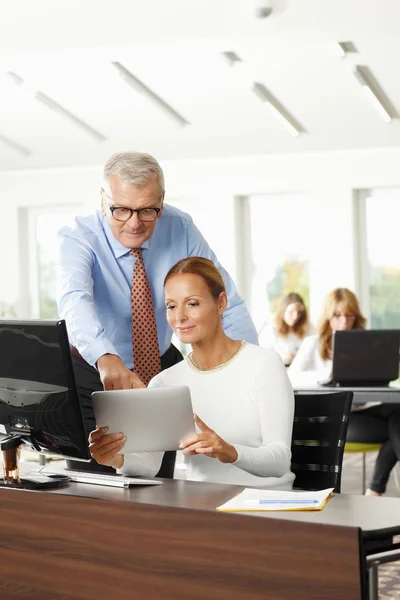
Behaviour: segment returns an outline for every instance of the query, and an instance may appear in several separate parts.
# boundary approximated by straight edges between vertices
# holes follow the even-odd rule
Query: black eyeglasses
[[[133,213],[137,213],[139,219],[143,222],[149,222],[154,221],[157,217],[158,213],[161,211],[161,207],[155,208],[150,208],[132,209],[125,207],[112,206],[109,202],[108,205],[114,219],[121,222],[126,222],[132,217]],[[102,191],[108,200],[112,200],[105,191],[103,188]]]
[[[144,222],[150,222],[156,219],[159,212],[160,212],[161,208],[152,208],[130,209],[131,208],[113,206],[109,205],[110,210],[114,219],[121,222],[126,222],[132,217],[133,213],[137,213],[139,219]]]

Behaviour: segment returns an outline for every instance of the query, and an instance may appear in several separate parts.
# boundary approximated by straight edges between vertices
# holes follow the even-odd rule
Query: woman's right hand
[[[91,432],[89,436],[89,450],[92,457],[100,464],[101,464],[113,467],[117,469],[122,467],[124,463],[124,454],[117,454],[124,446],[126,439],[122,433],[107,434],[108,427],[101,427]]]

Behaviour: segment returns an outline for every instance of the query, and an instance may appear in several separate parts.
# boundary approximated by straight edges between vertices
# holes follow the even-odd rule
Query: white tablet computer
[[[127,439],[122,453],[164,451],[177,450],[182,439],[188,434],[195,431],[190,392],[188,386],[175,386],[171,387],[149,388],[92,392],[92,401],[97,427],[109,426],[109,433],[122,432]]]

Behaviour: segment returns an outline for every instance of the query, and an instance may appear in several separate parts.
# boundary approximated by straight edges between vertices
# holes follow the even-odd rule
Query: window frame
[[[364,314],[369,324],[371,321],[371,312],[369,288],[369,270],[368,251],[367,228],[366,200],[371,194],[371,190],[367,189],[354,190],[353,197],[353,217],[354,229],[353,244],[355,272],[355,290]]]

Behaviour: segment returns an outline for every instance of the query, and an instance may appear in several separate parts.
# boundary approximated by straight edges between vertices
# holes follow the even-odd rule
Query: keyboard
[[[138,478],[125,476],[125,475],[88,472],[71,470],[69,469],[64,469],[62,473],[69,476],[73,482],[94,484],[115,487],[120,487],[127,488],[136,485],[159,485],[163,483],[162,481],[151,479]]]

